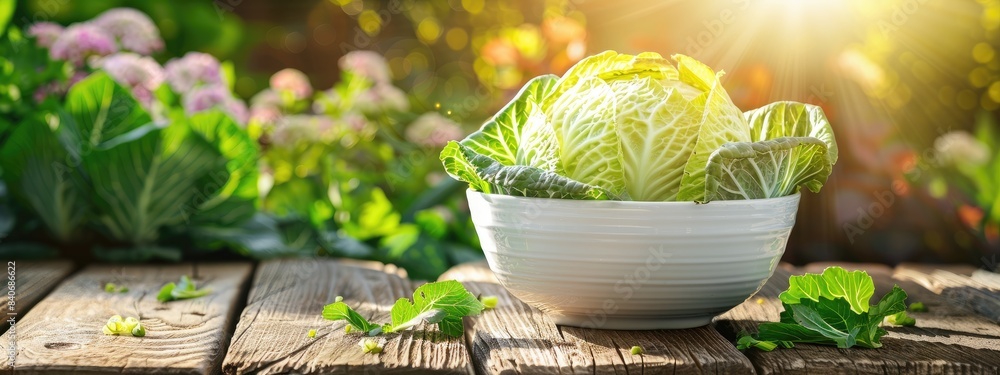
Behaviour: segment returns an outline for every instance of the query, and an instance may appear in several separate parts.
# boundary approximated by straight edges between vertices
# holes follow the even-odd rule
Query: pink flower
[[[135,52],[140,54],[147,55],[162,49],[164,45],[156,26],[146,14],[131,8],[116,8],[105,11],[91,22],[104,30],[120,42],[122,49]]]
[[[170,60],[165,66],[166,75],[166,79],[175,92],[183,94],[200,85],[214,85],[223,83],[220,64],[218,60],[211,55],[198,52],[189,52],[183,57]]]
[[[406,139],[412,143],[429,148],[437,148],[445,146],[448,141],[460,139],[465,135],[460,126],[451,120],[435,112],[429,112],[422,115],[409,125],[405,132]]]
[[[120,84],[131,89],[134,96],[141,102],[147,106],[151,104],[154,98],[153,92],[164,82],[164,71],[156,61],[149,57],[141,56],[134,53],[125,52],[112,55],[100,60],[99,67]]]
[[[282,101],[280,95],[272,89],[265,89],[260,92],[250,99],[250,121],[265,124],[273,124],[282,116]]]
[[[312,93],[313,90],[307,76],[300,71],[290,68],[286,68],[274,74],[270,79],[270,84],[271,88],[277,91],[282,91],[291,92],[296,100],[308,98]]]
[[[390,84],[378,84],[361,93],[358,97],[355,104],[356,108],[365,113],[371,113],[385,111],[407,111],[409,108],[409,101],[403,91]]]
[[[261,106],[251,106],[250,111],[250,117],[249,121],[252,122],[262,124],[272,124],[278,121],[282,115],[281,111],[277,107]]]
[[[54,59],[67,61],[78,67],[82,67],[90,56],[105,56],[117,51],[117,47],[112,36],[96,26],[87,24],[77,24],[69,27],[53,42],[50,51],[50,55]]]
[[[273,144],[277,146],[288,147],[294,146],[300,142],[315,142],[330,138],[335,135],[336,125],[328,116],[306,115],[293,115],[282,117],[275,125],[274,130],[270,138]]]
[[[204,86],[196,88],[183,97],[183,106],[185,110],[189,115],[206,110],[217,108],[228,114],[237,122],[241,124],[246,124],[249,116],[246,106],[241,100],[234,98],[227,88],[221,85],[215,85],[211,86]]]
[[[371,51],[359,51],[351,51],[339,59],[339,67],[343,70],[364,78],[376,85],[383,84],[389,84],[391,80],[389,68],[384,58],[378,53]]]
[[[38,22],[30,26],[27,33],[30,36],[34,37],[39,45],[50,49],[56,40],[63,32],[65,28],[58,24],[50,22]]]

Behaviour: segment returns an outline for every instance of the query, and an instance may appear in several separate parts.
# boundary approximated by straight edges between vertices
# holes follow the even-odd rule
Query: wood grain
[[[162,303],[156,300],[157,291],[167,282],[175,282],[183,275],[191,275],[193,270],[191,264],[121,266],[93,265],[68,279],[40,302],[16,324],[16,374],[87,374],[110,373],[145,374],[208,374],[216,371],[225,351],[229,336],[227,332],[234,314],[234,306],[241,298],[252,268],[250,264],[199,264],[197,281],[200,287],[213,290],[208,296],[195,299]],[[100,332],[107,319],[116,315],[139,317],[146,327],[147,335],[141,338],[126,336],[106,336]],[[108,281],[129,287],[129,293],[115,294],[105,292],[103,287]],[[0,340],[0,347],[6,352],[13,341],[9,330]]]
[[[336,296],[344,296],[344,301],[372,322],[388,322],[391,306],[398,298],[411,297],[418,284],[399,276],[398,269],[368,262],[363,264],[325,260],[273,260],[261,264],[253,281],[247,306],[242,313],[233,342],[223,365],[225,374],[328,373],[414,373],[468,374],[473,370],[463,338],[447,338],[433,326],[380,337],[384,342],[384,351],[381,355],[364,354],[357,344],[364,336],[359,333],[345,334],[343,321],[334,322],[323,319],[321,315],[324,306],[333,302]],[[307,337],[309,329],[317,329],[316,338]]]
[[[947,271],[930,268],[897,268],[894,274],[896,278],[912,281],[938,294],[946,301],[955,306],[962,306],[996,322],[1000,324],[1000,286],[994,285],[989,280],[984,278],[976,279]],[[965,272],[969,275],[975,275],[975,270]]]
[[[473,354],[477,374],[511,373],[540,374],[583,373],[591,374],[644,373],[691,374],[712,373],[729,374],[752,373],[751,364],[731,343],[710,327],[682,330],[628,331],[599,330],[556,326],[541,312],[522,303],[503,289],[483,262],[456,267],[441,277],[461,281],[472,293],[497,296],[500,301],[496,308],[467,321],[466,338]],[[635,345],[641,346],[646,354],[640,356],[630,354],[630,348]]]
[[[745,352],[759,374],[793,374],[802,373],[831,374],[853,373],[874,374],[905,374],[1000,373],[1000,327],[987,319],[951,302],[911,281],[893,277],[892,272],[876,268],[867,270],[875,282],[878,299],[896,283],[909,294],[908,302],[923,301],[931,311],[924,313],[911,313],[917,320],[916,327],[887,327],[888,333],[882,340],[884,346],[879,349],[852,348],[848,349],[798,343],[795,348],[765,352],[752,349]],[[786,288],[789,274],[801,274],[803,271],[779,268],[757,296],[718,318],[715,326],[732,338],[742,330],[755,332],[758,324],[767,321],[778,321],[778,315],[782,308],[777,295]]]
[[[5,321],[10,318],[18,319],[28,311],[57,285],[73,271],[73,264],[68,261],[17,261],[14,265],[15,281],[15,296],[13,311],[9,311],[8,299],[4,298]],[[7,323],[0,325],[0,333],[6,332],[10,325]],[[5,286],[4,295],[8,292]]]

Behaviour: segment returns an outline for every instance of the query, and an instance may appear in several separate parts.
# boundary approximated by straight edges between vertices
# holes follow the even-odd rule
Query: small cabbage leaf
[[[813,191],[818,191],[832,171],[832,165],[826,162],[827,146],[818,139],[810,137],[785,137],[766,141],[729,143],[723,145],[710,156],[707,169],[704,201],[721,200],[758,199],[780,197],[796,193],[802,185]]]
[[[551,129],[547,133],[543,115],[540,119],[539,104],[549,93],[557,81],[557,77],[553,75],[545,75],[533,79],[526,84],[513,99],[492,118],[483,125],[481,129],[460,142],[477,153],[488,157],[504,165],[527,165],[555,171],[556,163],[555,139],[551,135]]]
[[[794,194],[802,187],[817,193],[829,176],[838,157],[838,150],[832,129],[821,108],[817,106],[792,102],[777,102],[745,113],[750,126],[752,143],[733,143],[724,145],[711,154],[707,168],[705,201],[720,200],[773,198]]]
[[[558,145],[552,129],[540,108],[540,103],[551,91],[557,81],[557,76],[547,75],[534,78],[525,85],[516,96],[478,131],[468,136],[459,143],[451,142],[445,147],[440,156],[446,172],[455,179],[469,183],[471,189],[487,193],[505,189],[502,184],[492,189],[480,174],[480,168],[471,164],[471,159],[477,155],[486,158],[479,161],[481,167],[486,159],[498,163],[498,167],[519,165],[532,167],[537,172],[545,171],[558,173],[561,168],[557,158]]]
[[[452,166],[459,176],[465,176],[476,181],[470,183],[476,190],[486,193],[532,197],[601,200],[610,199],[610,194],[602,188],[582,183],[562,176],[556,173],[529,166],[520,165],[506,166],[484,155],[479,154],[463,144],[452,141],[442,151],[442,160],[446,167]]]

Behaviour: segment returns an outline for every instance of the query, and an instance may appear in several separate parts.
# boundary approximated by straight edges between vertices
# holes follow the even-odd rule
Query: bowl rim
[[[735,206],[749,204],[779,204],[795,200],[800,200],[801,192],[796,192],[792,194],[780,197],[743,200],[718,200],[705,203],[699,203],[692,201],[634,201],[612,200],[582,200],[555,198],[525,197],[502,194],[483,193],[470,188],[466,190],[468,196],[477,195],[481,197],[485,200],[505,200],[513,202],[519,201],[524,202],[555,202],[585,206],[589,205],[594,206],[598,206],[612,204],[618,207],[641,206],[645,207],[652,206],[689,206],[693,205],[700,206]]]

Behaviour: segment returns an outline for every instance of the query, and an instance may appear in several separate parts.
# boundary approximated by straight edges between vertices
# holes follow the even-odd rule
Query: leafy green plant
[[[244,230],[202,231],[204,237],[222,242],[235,242],[240,250],[254,257],[331,255],[370,259],[402,266],[412,278],[434,279],[456,263],[482,258],[468,212],[463,207],[460,184],[444,177],[435,157],[447,140],[460,138],[464,133],[457,123],[436,113],[419,114],[411,112],[410,101],[404,92],[392,84],[387,63],[382,56],[370,51],[354,51],[340,60],[342,79],[325,91],[316,90],[302,72],[286,69],[272,75],[270,87],[253,98],[248,129],[262,144],[263,211],[270,216],[248,223],[258,227],[282,227],[275,230]],[[263,244],[285,243],[284,252]]]
[[[337,321],[344,320],[355,330],[374,336],[379,334],[403,331],[423,323],[436,324],[444,334],[455,337],[461,336],[464,331],[462,317],[478,315],[486,308],[476,297],[466,290],[462,284],[456,281],[451,280],[424,284],[415,290],[412,301],[406,298],[402,298],[396,301],[391,310],[391,323],[379,325],[370,322],[347,305],[340,296],[333,304],[325,306],[322,314],[325,319]]]
[[[869,301],[874,294],[874,284],[870,276],[864,271],[847,271],[839,267],[829,267],[821,274],[808,274],[790,277],[788,289],[778,296],[785,310],[780,314],[780,322],[761,323],[755,337],[743,332],[737,340],[737,347],[742,350],[751,347],[769,351],[779,346],[789,348],[795,343],[807,343],[836,346],[843,349],[858,346],[869,348],[878,348],[882,346],[880,339],[887,332],[879,326],[886,318],[905,311],[906,293],[897,285],[874,305],[869,305]]]
[[[1000,243],[998,235],[1000,224],[1000,151],[1000,133],[995,114],[986,112],[979,113],[973,132],[955,131],[944,134],[934,141],[934,157],[924,161],[935,167],[932,176],[927,182],[932,195],[943,198],[950,192],[957,206],[966,205],[973,207],[976,214],[963,219],[973,229],[981,233],[985,238],[989,246]]]
[[[17,126],[0,151],[6,184],[19,202],[35,214],[59,243],[66,244],[87,238],[82,228],[93,228],[104,237],[92,247],[97,255],[114,260],[145,260],[153,257],[179,259],[180,249],[164,245],[160,234],[167,229],[186,231],[201,224],[232,225],[249,219],[256,211],[256,146],[236,123],[218,111],[203,112],[187,118],[178,110],[168,112],[166,118],[155,120],[137,101],[128,90],[103,73],[96,73],[74,85],[67,94],[65,106],[56,114],[29,118]]]
[[[792,102],[778,102],[744,113],[734,106],[719,80],[720,74],[688,56],[673,55],[676,66],[654,52],[631,56],[609,51],[582,60],[562,76],[540,76],[528,82],[512,101],[474,133],[459,142],[450,142],[440,154],[447,173],[480,192],[532,197],[658,201],[699,201],[769,198],[793,194],[802,187],[817,192],[831,172],[838,153],[832,130],[820,107]]]

